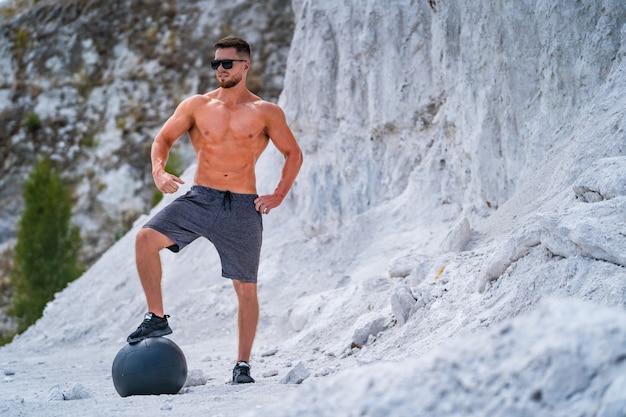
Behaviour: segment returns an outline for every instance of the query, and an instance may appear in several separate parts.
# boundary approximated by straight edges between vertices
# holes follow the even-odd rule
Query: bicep
[[[271,111],[268,117],[268,135],[273,144],[282,154],[286,156],[293,153],[300,153],[300,149],[291,130],[287,124],[285,115],[282,110],[278,106],[274,106]]]
[[[193,112],[190,108],[189,102],[185,99],[177,108],[174,113],[165,123],[157,136],[156,140],[162,141],[170,145],[172,144],[190,130],[194,123]]]

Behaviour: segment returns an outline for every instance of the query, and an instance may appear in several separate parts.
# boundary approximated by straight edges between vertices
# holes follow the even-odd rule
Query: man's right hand
[[[169,194],[170,193],[175,193],[179,188],[179,184],[184,184],[184,181],[178,177],[164,171],[162,171],[157,174],[153,175],[154,181],[157,188],[163,193]]]

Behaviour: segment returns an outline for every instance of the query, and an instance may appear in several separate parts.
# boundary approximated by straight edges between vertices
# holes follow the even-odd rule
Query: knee
[[[235,288],[235,290],[240,301],[248,302],[251,301],[255,301],[257,298],[257,286],[255,283],[251,283],[234,280],[233,281]]]
[[[163,235],[155,230],[147,228],[143,228],[136,234],[135,245],[137,250],[156,250],[158,251],[167,246],[167,242],[164,242]]]
[[[135,244],[137,248],[145,248],[150,241],[150,236],[149,229],[143,228],[136,234]]]

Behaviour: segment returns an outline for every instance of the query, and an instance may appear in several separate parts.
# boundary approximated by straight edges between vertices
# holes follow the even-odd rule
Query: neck
[[[239,102],[246,101],[249,97],[250,93],[243,82],[240,82],[239,84],[233,87],[229,88],[220,87],[215,91],[217,99],[226,103],[235,104]]]

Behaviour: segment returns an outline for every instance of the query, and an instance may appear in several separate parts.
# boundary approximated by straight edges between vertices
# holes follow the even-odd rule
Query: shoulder
[[[212,99],[211,98],[198,94],[186,98],[180,102],[175,111],[174,115],[178,117],[188,117],[192,118],[197,109],[205,104]]]
[[[189,108],[189,109],[197,107],[203,105],[212,100],[212,98],[207,95],[196,94],[186,98],[180,103],[179,107]]]
[[[281,107],[274,103],[270,102],[264,100],[259,98],[258,100],[254,102],[255,105],[264,116],[270,121],[275,120],[275,121],[284,120],[285,116],[283,111]]]

